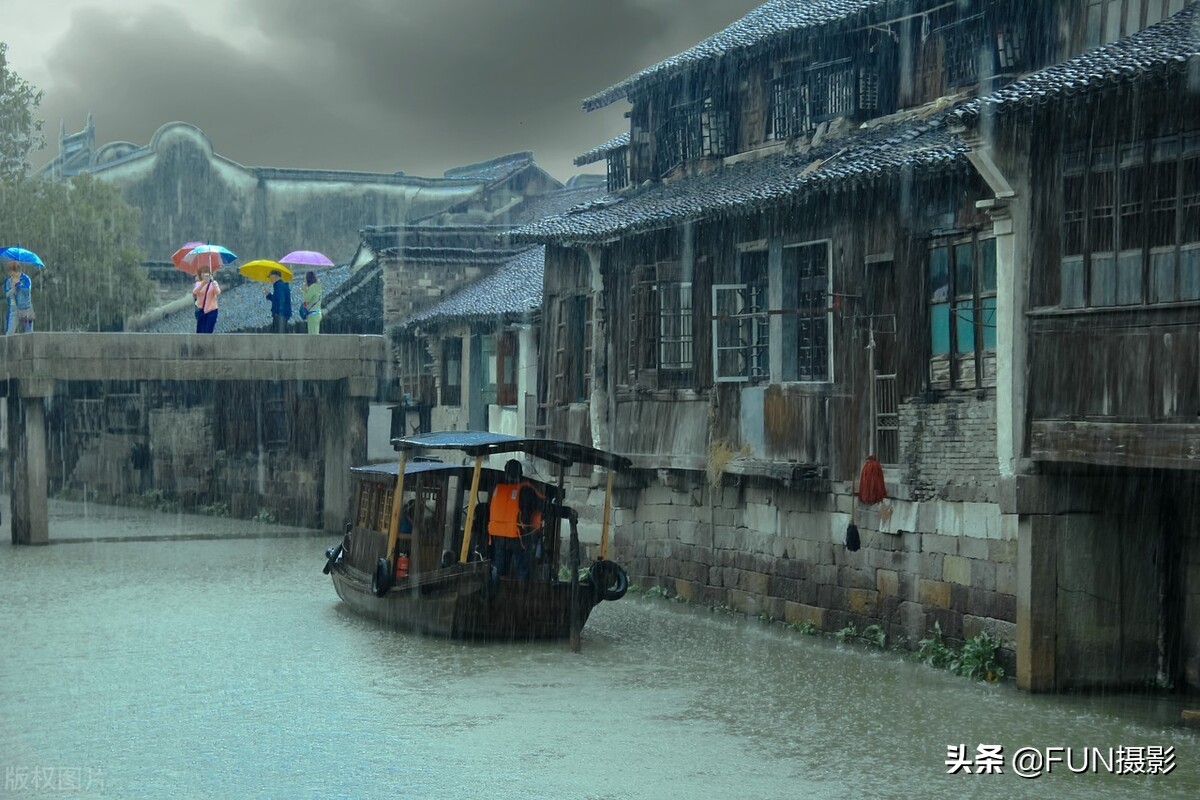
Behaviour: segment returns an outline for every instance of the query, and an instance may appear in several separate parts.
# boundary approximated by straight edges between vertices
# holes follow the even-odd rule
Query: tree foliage
[[[43,122],[35,115],[44,93],[8,69],[7,44],[0,41],[0,180],[24,178],[29,168],[29,157],[44,146]]]
[[[138,212],[123,201],[118,189],[83,173],[65,184],[29,179],[0,183],[0,239],[35,251],[46,264],[45,270],[30,270],[38,330],[120,330],[125,319],[145,310],[153,298],[153,286],[141,264],[141,253],[129,245],[137,236]]]
[[[124,319],[146,309],[153,297],[153,286],[141,264],[141,253],[132,246],[138,236],[138,212],[125,203],[117,189],[83,173],[65,184],[28,178],[29,156],[42,146],[41,123],[35,116],[43,94],[7,68],[7,45],[0,41],[0,247],[19,245],[37,253],[46,265],[45,270],[28,269],[33,282],[33,304],[37,319],[34,330],[120,330]]]

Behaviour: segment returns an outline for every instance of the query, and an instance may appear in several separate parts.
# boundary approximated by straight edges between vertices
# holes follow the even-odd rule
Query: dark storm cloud
[[[394,0],[262,0],[236,6],[227,28],[260,37],[265,44],[247,53],[207,32],[196,31],[180,13],[159,6],[120,20],[96,10],[77,11],[66,36],[49,56],[51,79],[42,108],[54,150],[59,118],[66,118],[68,130],[79,129],[88,110],[95,111],[98,142],[123,139],[145,144],[160,125],[177,118],[200,126],[213,141],[217,152],[244,164],[391,171],[437,176],[448,167],[531,148],[541,165],[562,179],[572,173],[571,158],[625,128],[624,104],[585,115],[578,101],[720,29],[758,4],[747,0],[431,0],[399,3]]]

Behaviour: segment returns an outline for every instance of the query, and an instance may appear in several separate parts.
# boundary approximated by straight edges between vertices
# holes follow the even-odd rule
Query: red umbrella
[[[195,241],[186,243],[172,254],[171,259],[175,267],[189,274],[196,275],[196,266],[187,263],[185,259],[192,249],[204,243],[203,242]]]

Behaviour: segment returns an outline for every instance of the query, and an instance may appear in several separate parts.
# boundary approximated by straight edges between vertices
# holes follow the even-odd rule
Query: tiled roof
[[[626,131],[604,143],[585,152],[575,158],[573,163],[577,166],[583,166],[606,158],[609,152],[630,145],[630,133]]]
[[[562,213],[583,202],[605,196],[607,189],[603,176],[596,176],[602,178],[599,184],[582,183],[574,187],[545,193],[528,198],[517,211],[512,224],[507,229]]]
[[[958,121],[969,123],[988,111],[1007,111],[1060,100],[1067,96],[1125,83],[1132,83],[1183,68],[1200,54],[1200,4],[1192,3],[1171,18],[1137,33],[1092,50],[1060,64],[1033,73],[997,91],[964,104],[952,114]]]
[[[214,333],[232,333],[257,331],[269,328],[271,322],[270,303],[263,296],[264,283],[246,282],[223,290],[219,300],[219,312]],[[195,333],[196,323],[193,309],[190,305],[184,310],[169,315],[145,327],[147,333]],[[326,297],[336,291],[350,276],[350,266],[342,266],[336,268],[323,270],[318,273]],[[292,282],[293,323],[299,322],[295,313],[300,303],[299,296],[302,290],[303,276],[301,271]],[[222,283],[221,271],[217,272],[218,285]]]
[[[460,320],[527,315],[541,306],[545,248],[538,245],[507,261],[501,268],[452,294],[440,302],[419,312],[400,324],[401,329],[418,325]]]
[[[507,178],[518,171],[534,164],[533,152],[525,151],[502,156],[483,162],[452,168],[444,172],[444,178],[483,180],[490,183]]]
[[[697,63],[723,55],[729,51],[747,48],[762,44],[776,37],[806,28],[812,28],[842,21],[879,6],[887,5],[891,0],[770,0],[722,30],[681,53],[640,71],[603,91],[582,101],[583,108],[588,111],[604,107],[624,97],[639,84],[649,79],[665,77]]]
[[[605,241],[621,235],[721,215],[737,215],[822,190],[830,191],[870,182],[907,168],[935,170],[966,163],[967,145],[945,126],[945,111],[926,121],[906,117],[900,121],[829,138],[807,152],[793,155],[779,154],[723,166],[713,172],[668,184],[657,183],[643,190],[606,196],[580,205],[564,213],[516,229],[512,234],[513,241],[564,242]]]

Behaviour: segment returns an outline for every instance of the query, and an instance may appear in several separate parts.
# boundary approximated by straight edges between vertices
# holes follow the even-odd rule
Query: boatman
[[[529,542],[542,526],[541,505],[545,498],[531,483],[523,479],[521,463],[511,458],[505,465],[503,482],[496,484],[489,498],[489,542],[492,547],[492,581],[507,574],[511,562],[517,580],[524,581],[529,578],[531,569]]]

